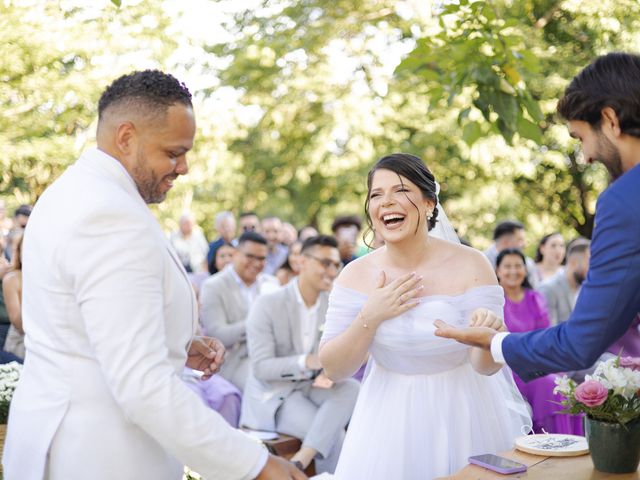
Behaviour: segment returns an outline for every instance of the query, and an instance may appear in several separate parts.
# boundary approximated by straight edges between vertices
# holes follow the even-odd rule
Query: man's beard
[[[585,281],[586,277],[586,275],[581,271],[574,271],[573,274],[573,279],[577,286],[581,286],[584,281]]]
[[[132,173],[132,176],[139,192],[146,204],[160,203],[166,198],[166,192],[160,192],[160,185],[162,180],[158,180],[157,176],[150,168],[148,164],[147,159],[142,149],[137,151],[137,161]]]
[[[597,143],[598,149],[595,156],[595,160],[600,162],[607,168],[612,182],[619,178],[624,173],[623,171],[620,153],[616,146],[603,134],[601,130],[597,133]]]

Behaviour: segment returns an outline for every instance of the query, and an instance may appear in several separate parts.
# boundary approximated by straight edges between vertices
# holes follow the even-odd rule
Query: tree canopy
[[[280,215],[300,226],[311,222],[326,229],[335,214],[362,213],[366,173],[377,157],[397,150],[422,156],[441,184],[440,199],[455,226],[478,247],[485,247],[496,220],[515,217],[526,223],[531,239],[557,229],[570,236],[591,234],[596,195],[607,185],[603,168],[582,164],[579,149],[555,114],[555,104],[569,80],[596,56],[614,50],[637,50],[640,4],[634,0],[559,0],[424,2],[388,0],[251,0],[245,8],[230,0],[209,3],[207,13],[215,7],[218,34],[194,35],[178,2],[125,1],[89,6],[84,2],[32,2],[24,0],[0,3],[0,140],[5,147],[0,178],[0,195],[13,203],[33,202],[92,139],[97,99],[102,89],[121,73],[150,66],[167,69],[192,81],[199,127],[189,178],[182,180],[156,214],[171,229],[183,209],[192,209],[211,235],[214,214],[222,208]]]

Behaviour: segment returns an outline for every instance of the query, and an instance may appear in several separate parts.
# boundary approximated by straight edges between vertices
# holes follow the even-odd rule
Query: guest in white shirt
[[[271,274],[275,274],[278,268],[283,264],[287,257],[288,253],[288,247],[280,243],[282,229],[283,227],[282,221],[277,217],[273,216],[264,218],[261,225],[262,229],[262,233],[268,242],[268,251],[266,261],[264,268],[265,273]]]
[[[172,233],[170,237],[170,241],[187,272],[199,273],[207,271],[206,257],[208,250],[208,244],[201,229],[196,224],[195,219],[192,213],[188,212],[182,214],[179,221],[179,230]]]

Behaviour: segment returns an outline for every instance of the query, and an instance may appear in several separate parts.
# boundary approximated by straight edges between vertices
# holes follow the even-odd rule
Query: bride
[[[336,480],[423,480],[450,474],[467,464],[469,455],[495,453],[512,448],[513,441],[530,422],[526,408],[507,371],[491,359],[491,353],[434,336],[433,320],[440,319],[455,325],[481,325],[502,330],[504,296],[491,266],[482,253],[459,244],[454,233],[449,236],[455,242],[437,238],[429,232],[435,227],[438,215],[436,184],[433,176],[420,158],[407,154],[392,154],[379,160],[368,174],[368,195],[365,205],[369,225],[384,241],[384,246],[352,262],[342,271],[333,288],[320,350],[320,359],[326,374],[335,381],[351,376],[361,365],[369,352],[371,356],[335,474]]]

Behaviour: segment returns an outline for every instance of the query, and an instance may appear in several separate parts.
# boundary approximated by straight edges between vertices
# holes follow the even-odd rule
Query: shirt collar
[[[319,302],[320,296],[318,296],[318,298],[315,303],[315,304],[308,308],[304,300],[300,291],[299,284],[299,280],[300,279],[296,278],[293,280],[294,284],[294,290],[298,304],[304,307],[305,309],[313,311],[317,310],[319,306]]]
[[[241,278],[236,271],[234,267],[233,262],[226,267],[224,267],[229,269],[232,276],[237,283],[240,287],[249,288],[253,288],[257,285],[258,281],[258,279],[252,284],[251,285],[247,285]]]

